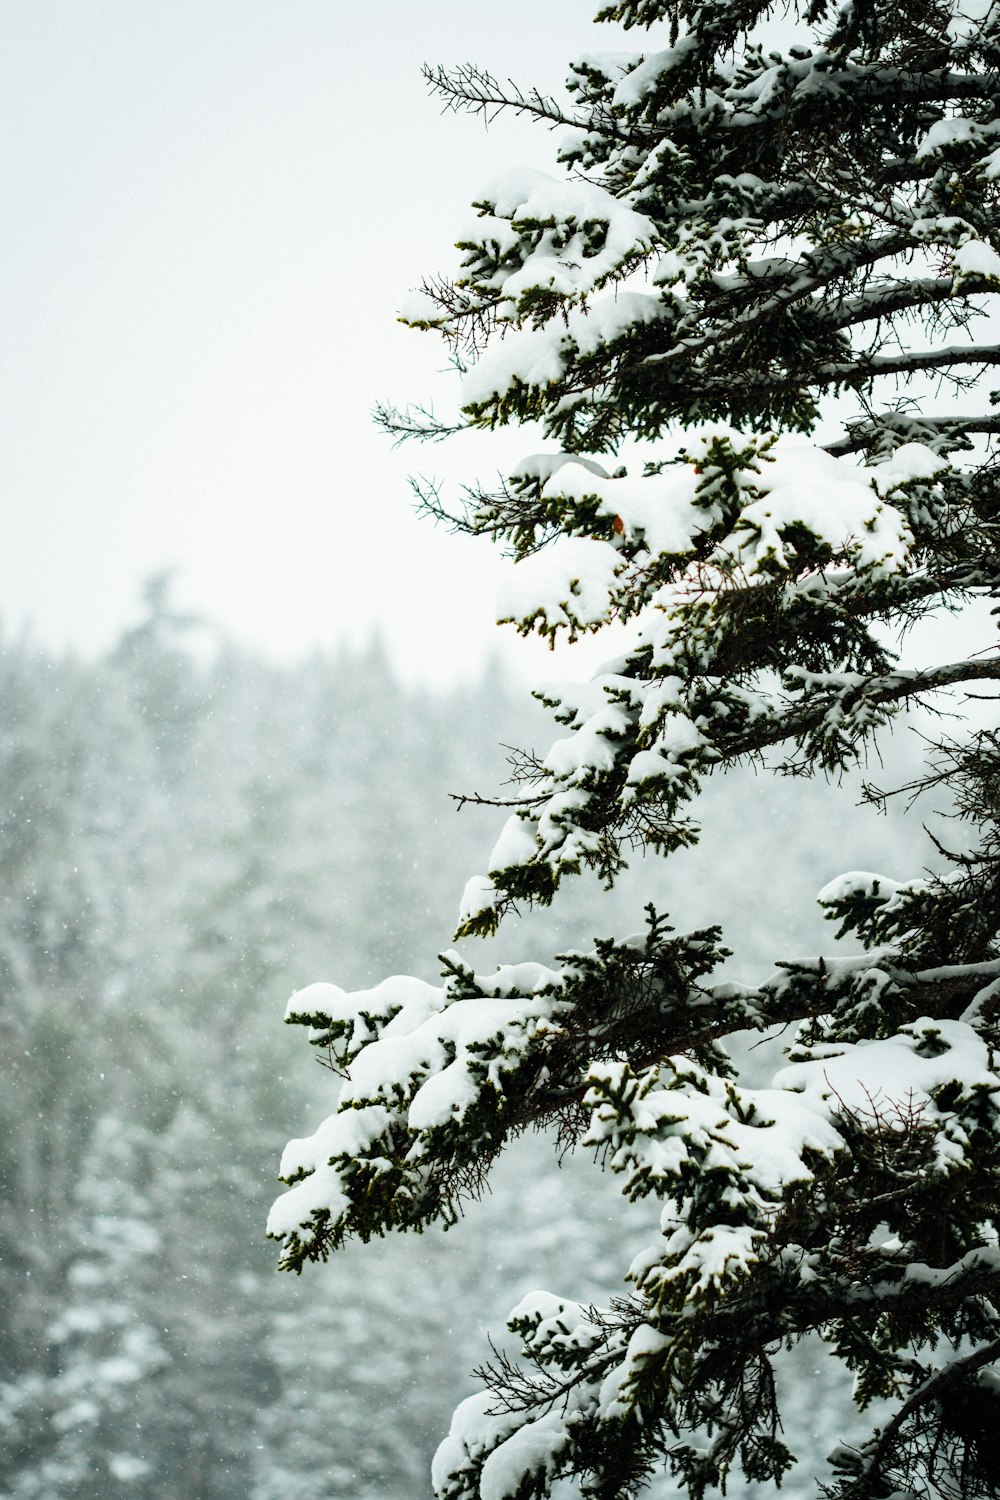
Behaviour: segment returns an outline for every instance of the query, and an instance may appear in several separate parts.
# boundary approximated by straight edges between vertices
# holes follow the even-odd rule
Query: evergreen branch
[[[1000,416],[971,414],[935,417],[922,415],[907,420],[914,429],[926,429],[938,435],[958,437],[967,434],[993,435],[1000,433]],[[891,425],[883,418],[876,421],[861,421],[850,425],[848,435],[824,446],[825,451],[833,456],[842,457],[871,447],[885,427]]]
[[[390,403],[377,402],[372,412],[372,420],[385,434],[393,439],[393,445],[397,446],[411,438],[423,441],[438,442],[465,430],[466,426],[464,422],[447,423],[440,420],[430,406],[414,405],[401,409]]]
[[[840,333],[860,323],[880,322],[894,314],[947,301],[952,296],[953,278],[949,276],[885,282],[850,298],[838,294],[832,297],[829,305],[820,300],[809,312],[817,332]],[[646,369],[679,364],[682,368],[692,357],[734,344],[739,333],[755,333],[763,320],[784,313],[816,291],[827,289],[834,276],[825,275],[799,278],[781,292],[724,321],[713,321],[709,333],[682,336],[666,351],[641,356],[640,365]],[[840,366],[816,365],[815,383],[823,385],[865,373],[878,356],[870,354]],[[778,382],[741,379],[738,390],[776,390]],[[884,365],[870,369],[872,374],[889,374],[893,356],[888,356]],[[731,370],[715,382],[722,390],[732,383]],[[699,386],[708,396],[714,382],[700,375]],[[960,310],[952,310],[955,322],[961,324],[966,319]]]
[[[497,328],[497,309],[501,301],[500,295],[489,296],[481,286],[460,284],[443,277],[438,279],[425,278],[420,287],[421,293],[440,310],[441,317],[424,320],[419,318],[403,319],[412,326],[433,328],[449,341],[453,350],[462,350],[471,355],[478,355]],[[463,363],[453,355],[453,361],[460,370]]]
[[[410,476],[408,482],[415,501],[415,513],[430,520],[435,524],[443,524],[455,533],[468,530],[465,518],[449,509],[441,497],[441,488],[439,482],[419,476]]]
[[[647,356],[642,361],[644,366],[653,367],[701,352],[729,339],[734,333],[757,324],[763,319],[783,311],[826,287],[837,279],[902,253],[910,244],[909,236],[893,234],[862,245],[825,252],[827,259],[818,270],[812,267],[812,256],[804,255],[801,260],[802,272],[769,298],[753,304],[743,313],[699,336],[686,336],[667,351]],[[752,290],[768,279],[766,274],[737,283],[733,290]],[[936,280],[932,284],[936,288],[940,284]]]
[[[759,728],[753,725],[734,738],[730,746],[721,746],[727,759],[736,758],[771,747],[788,739],[800,739],[819,726],[834,702],[846,711],[859,702],[883,705],[899,703],[969,681],[1000,680],[1000,658],[987,661],[964,660],[921,670],[891,673],[868,679],[858,686],[827,693],[817,693],[809,703],[791,709],[772,724]]]
[[[486,936],[507,909],[552,901],[563,879],[590,868],[612,884],[633,844],[669,855],[698,837],[688,813],[710,773],[742,762],[828,776],[849,767],[907,703],[934,713],[1000,676],[997,651],[902,671],[888,638],[939,607],[1000,595],[999,468],[972,440],[1000,435],[1000,414],[923,417],[914,401],[875,402],[879,379],[926,374],[957,392],[1000,363],[1000,346],[969,336],[995,280],[998,22],[919,0],[866,0],[827,19],[821,3],[800,15],[814,43],[771,54],[753,38],[772,0],[625,0],[604,12],[643,25],[664,21],[664,51],[575,65],[575,108],[470,67],[424,70],[434,95],[491,123],[501,111],[588,133],[563,152],[564,177],[514,177],[461,248],[463,283],[426,283],[412,322],[477,351],[510,333],[495,363],[466,385],[465,429],[538,421],[559,451],[537,456],[492,494],[471,486],[451,514],[433,482],[413,484],[421,509],[437,521],[508,544],[521,559],[563,534],[562,554],[524,568],[509,609],[522,632],[575,635],[615,620],[641,620],[641,640],[587,683],[540,694],[568,732],[546,756],[516,763],[514,796],[457,795],[454,802],[511,810],[486,874],[466,887],[460,936]],[[543,1500],[566,1477],[604,1500],[631,1498],[664,1459],[693,1500],[741,1464],[747,1483],[778,1482],[792,1456],[781,1441],[770,1354],[817,1328],[857,1377],[856,1401],[909,1398],[862,1455],[869,1466],[843,1500],[889,1491],[889,1457],[912,1492],[1000,1493],[980,1482],[981,1433],[954,1417],[955,1397],[991,1395],[971,1362],[924,1380],[923,1352],[940,1344],[998,1352],[1000,1076],[991,1047],[1000,1039],[1000,757],[992,731],[975,731],[968,745],[934,760],[908,789],[947,791],[976,839],[930,840],[948,873],[902,883],[859,871],[823,888],[821,906],[863,951],[789,962],[757,988],[710,982],[727,955],[718,926],[677,938],[651,909],[648,935],[485,976],[446,954],[441,990],[396,977],[371,991],[320,990],[290,1015],[351,1065],[335,1117],[286,1157],[290,1195],[275,1217],[292,1265],[345,1239],[452,1219],[509,1138],[551,1120],[563,1147],[584,1135],[634,1196],[662,1199],[661,1236],[632,1265],[636,1297],[613,1331],[598,1312],[539,1295],[509,1325],[524,1341],[524,1365],[498,1355],[492,1414],[475,1400],[452,1431],[438,1500],[457,1500],[491,1486],[506,1500]],[[727,423],[743,432],[649,464],[644,478],[601,470],[588,456],[631,438],[656,441],[673,424]],[[735,1032],[797,1025],[792,1074],[760,1090],[742,1086],[720,1043]],[[782,431],[810,432],[829,393],[853,394],[857,409],[826,453],[775,446]],[[392,436],[445,436],[451,429],[421,409],[382,419]],[[869,449],[869,469],[836,460]],[[894,470],[870,471],[908,445]],[[569,455],[584,465],[555,479]]]
[[[577,128],[601,129],[598,123],[565,112],[552,97],[543,95],[535,88],[526,93],[508,79],[509,93],[505,91],[491,72],[470,63],[450,68],[425,64],[421,71],[431,93],[443,98],[445,110],[467,112],[481,116],[488,127],[504,109],[538,119],[552,127],[561,126]]]
[[[647,1013],[635,1015],[640,1024],[636,1035],[615,1025],[593,1029],[584,1040],[580,1055],[567,1056],[562,1079],[544,1080],[540,1071],[538,1082],[526,1093],[527,1111],[519,1121],[521,1128],[567,1118],[567,1112],[580,1106],[592,1086],[582,1077],[593,1062],[606,1058],[625,1059],[638,1075],[672,1057],[702,1055],[707,1047],[746,1030],[762,1034],[833,1015],[846,998],[838,994],[823,958],[802,976],[808,983],[769,982],[766,986],[693,986],[688,1001],[653,1026]],[[914,971],[897,962],[882,958],[879,966],[891,973],[905,1003],[898,1006],[899,1023],[926,1015],[948,1019],[965,1006],[984,982],[1000,973],[1000,960]],[[905,1182],[878,1196],[880,1207],[935,1187],[920,1170]],[[577,1116],[578,1134],[589,1126],[589,1115]],[[831,1315],[828,1307],[815,1320],[820,1324]],[[890,1125],[893,1140],[898,1140],[895,1116]],[[893,1182],[900,1183],[899,1167],[893,1167]],[[899,1290],[892,1288],[883,1293],[896,1299]],[[860,1120],[859,1112],[844,1108],[845,1113]],[[953,1285],[952,1295],[966,1295]],[[1000,1272],[990,1272],[994,1281],[1000,1280]],[[792,974],[798,972],[793,964],[786,965]],[[975,1267],[976,1277],[987,1274]]]
[[[530,796],[520,796],[505,798],[474,793],[449,793],[449,798],[457,804],[457,811],[467,805],[502,809],[509,808],[520,810],[543,804],[549,800],[550,793],[545,792]]]
[[[942,105],[965,100],[982,98],[985,80],[982,74],[956,72],[949,70],[927,70],[916,74],[905,68],[894,70],[874,66],[867,76],[862,75],[857,88],[858,94],[872,100]]]
[[[536,1367],[530,1374],[524,1372],[509,1355],[496,1349],[491,1342],[495,1357],[494,1361],[472,1372],[498,1397],[488,1414],[494,1416],[506,1413],[522,1413],[534,1410],[551,1411],[561,1402],[564,1406],[573,1391],[584,1385],[592,1384],[604,1376],[610,1368],[621,1361],[627,1347],[623,1344],[606,1349],[601,1355],[589,1359],[564,1378]]]
[[[821,309],[817,321],[825,328],[839,331],[876,319],[883,319],[896,313],[949,301],[953,296],[954,278],[950,275],[886,282],[855,297],[838,300],[835,309]],[[953,309],[956,321],[960,321],[962,316],[960,309]]]
[[[780,259],[776,265],[767,263],[752,275],[737,277],[721,276],[713,278],[724,292],[755,291],[772,280],[793,279],[772,301],[757,305],[760,311],[769,312],[797,301],[835,281],[869,270],[881,261],[893,259],[905,253],[911,246],[910,233],[895,231],[880,237],[850,239],[840,244],[829,245],[804,251],[798,261]]]
[[[840,364],[819,365],[816,370],[825,379],[835,381],[855,379],[860,375],[869,378],[903,373],[908,374],[945,367],[964,364],[984,367],[1000,365],[1000,345],[969,346],[965,345],[952,345],[942,349],[904,352],[894,355],[861,356],[857,360]]]
[[[996,1339],[931,1375],[902,1405],[878,1437],[877,1441],[865,1454],[863,1465],[854,1480],[844,1492],[844,1500],[851,1496],[864,1497],[873,1494],[872,1486],[880,1479],[884,1461],[891,1452],[905,1423],[922,1407],[938,1400],[942,1394],[963,1383],[969,1376],[985,1366],[1000,1359],[1000,1339]]]

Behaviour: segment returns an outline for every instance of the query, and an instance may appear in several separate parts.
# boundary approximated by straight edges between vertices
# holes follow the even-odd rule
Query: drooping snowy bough
[[[497,491],[472,490],[455,524],[509,545],[517,562],[499,613],[521,631],[570,637],[632,620],[634,646],[591,679],[546,697],[564,731],[541,761],[526,764],[517,804],[483,872],[465,888],[459,936],[491,934],[512,905],[551,901],[563,880],[589,866],[611,881],[636,844],[667,853],[697,841],[697,799],[704,776],[740,760],[837,774],[908,704],[988,696],[1000,664],[983,600],[1000,589],[996,397],[987,378],[1000,353],[989,338],[1000,280],[1000,8],[983,0],[820,0],[786,17],[779,51],[770,5],[746,0],[629,0],[603,13],[638,30],[639,49],[573,63],[566,101],[504,91],[486,72],[429,70],[430,85],[451,105],[488,113],[508,106],[562,129],[558,173],[511,172],[482,192],[454,280],[430,283],[407,304],[406,319],[451,341],[463,370],[458,428],[539,421],[552,446],[521,463]],[[450,1219],[512,1133],[549,1121],[619,1174],[624,1193],[662,1202],[661,1233],[627,1270],[628,1294],[606,1312],[536,1293],[510,1315],[524,1362],[497,1367],[491,1389],[461,1406],[434,1466],[440,1500],[524,1500],[569,1475],[594,1496],[630,1495],[663,1463],[695,1497],[734,1474],[777,1483],[788,1466],[770,1367],[775,1351],[816,1332],[856,1375],[856,1399],[890,1402],[868,1441],[835,1454],[836,1498],[1000,1494],[1000,1075],[995,1054],[1000,1013],[1000,737],[983,707],[931,754],[927,772],[966,823],[948,875],[901,882],[863,872],[834,879],[819,900],[859,948],[855,956],[787,962],[755,987],[718,982],[722,927],[678,936],[652,908],[644,934],[484,976],[449,954],[440,988],[399,977],[357,994],[319,983],[293,997],[288,1014],[345,1074],[336,1111],[312,1138],[288,1145],[270,1227],[292,1269],[358,1237]],[[968,656],[901,669],[890,645],[905,623],[972,604],[985,626]],[[790,1055],[768,1089],[742,1087],[726,1057],[727,1035],[792,1023]],[[446,429],[423,414],[383,411],[389,429],[438,436]],[[835,396],[842,428],[822,446],[806,437]]]

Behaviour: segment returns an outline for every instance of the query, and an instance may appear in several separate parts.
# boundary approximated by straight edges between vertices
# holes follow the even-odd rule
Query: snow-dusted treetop
[[[523,460],[496,491],[471,490],[455,524],[509,545],[515,563],[498,612],[521,631],[570,637],[632,619],[635,643],[588,682],[544,690],[563,732],[544,756],[524,758],[506,827],[462,898],[459,936],[492,933],[512,903],[550,902],[564,879],[589,866],[611,881],[636,844],[668,853],[697,840],[697,796],[704,777],[742,759],[837,773],[907,704],[947,690],[953,706],[1000,675],[990,635],[968,656],[901,669],[890,645],[898,626],[999,590],[998,482],[989,444],[1000,423],[976,380],[1000,361],[1000,346],[975,337],[1000,290],[1000,11],[977,0],[861,0],[799,7],[781,51],[754,37],[768,3],[633,1],[602,13],[644,31],[641,48],[573,63],[567,102],[501,89],[487,72],[428,70],[432,86],[454,107],[522,110],[562,130],[554,173],[509,171],[485,186],[459,242],[460,268],[407,301],[406,321],[444,334],[460,356],[459,414],[452,424],[385,408],[384,424],[398,434],[536,421],[553,447]],[[452,1218],[511,1133],[549,1121],[620,1175],[624,1192],[662,1201],[661,1234],[626,1272],[630,1295],[605,1313],[542,1293],[521,1302],[510,1318],[524,1363],[500,1362],[488,1393],[462,1406],[434,1467],[439,1497],[526,1500],[571,1474],[594,1496],[630,1495],[665,1461],[696,1498],[738,1466],[749,1480],[778,1482],[792,1459],[780,1433],[770,1361],[776,1347],[816,1330],[857,1375],[857,1397],[897,1403],[866,1446],[835,1455],[838,1499],[1000,1493],[992,1438],[1000,1421],[998,1204],[1000,1127],[997,795],[1000,741],[989,725],[939,746],[927,780],[947,787],[974,834],[946,878],[901,881],[863,872],[831,880],[819,898],[859,953],[781,963],[775,976],[743,986],[711,978],[724,953],[719,926],[680,936],[651,908],[645,933],[485,976],[449,954],[440,988],[399,976],[358,994],[319,984],[292,998],[289,1014],[345,1075],[336,1113],[311,1137],[288,1146],[270,1228],[294,1269],[345,1240]],[[765,1090],[742,1087],[723,1050],[727,1034],[792,1022],[790,1062]],[[845,397],[843,431],[820,447],[808,440],[824,396]]]

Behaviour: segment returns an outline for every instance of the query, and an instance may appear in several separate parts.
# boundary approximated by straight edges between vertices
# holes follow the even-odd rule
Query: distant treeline
[[[144,619],[96,663],[49,655],[21,639],[0,648],[0,1240],[0,1496],[8,1500],[371,1500],[428,1493],[428,1459],[469,1369],[488,1352],[478,1318],[485,1302],[498,1322],[524,1289],[560,1275],[601,1295],[626,1261],[619,1240],[593,1256],[602,1182],[583,1162],[548,1168],[548,1143],[527,1142],[489,1199],[452,1235],[382,1246],[299,1279],[278,1276],[262,1228],[284,1139],[329,1106],[331,1081],[279,1023],[288,992],[320,976],[361,986],[447,945],[465,877],[481,869],[503,815],[492,808],[457,811],[447,792],[494,789],[506,774],[501,739],[521,725],[524,744],[556,734],[523,693],[488,671],[479,684],[436,695],[402,686],[377,648],[276,667],[222,642],[205,651],[202,626],[173,608],[164,581],[152,583]],[[714,893],[645,869],[624,880],[619,897],[637,919],[653,879],[691,923],[726,889],[744,962],[787,949],[780,890],[761,914],[761,838],[781,838],[786,869],[817,886],[849,861],[850,828],[828,829],[824,788],[804,788],[774,825],[766,788],[749,773],[721,784],[708,802]],[[565,926],[540,913],[514,938],[541,959],[593,937],[584,881]],[[882,820],[882,853],[909,871],[919,825]]]

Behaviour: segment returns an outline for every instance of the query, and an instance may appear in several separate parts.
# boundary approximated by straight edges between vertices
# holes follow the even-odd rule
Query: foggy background
[[[449,946],[461,887],[492,845],[502,812],[453,808],[448,791],[495,787],[506,773],[500,741],[544,749],[552,733],[544,715],[498,673],[443,691],[405,685],[378,647],[277,664],[223,640],[208,661],[190,647],[204,629],[158,579],[148,586],[143,612],[107,651],[87,662],[8,638],[0,655],[0,1477],[3,1500],[389,1500],[428,1494],[428,1460],[511,1306],[537,1286],[588,1302],[619,1292],[632,1255],[659,1231],[656,1201],[628,1206],[584,1150],[559,1164],[552,1141],[529,1135],[496,1166],[490,1192],[456,1229],[355,1247],[297,1278],[276,1273],[276,1248],[261,1239],[283,1142],[313,1130],[334,1105],[336,1079],[313,1060],[300,1030],[280,1026],[289,991],[321,977],[355,988],[400,971],[437,978],[436,953]],[[571,883],[559,905],[461,951],[478,968],[590,946],[594,938],[639,931],[650,899],[683,930],[725,917],[732,976],[761,977],[777,958],[831,946],[808,896],[844,868],[870,867],[901,879],[920,871],[929,850],[920,820],[853,808],[858,788],[770,780],[747,771],[709,781],[703,846],[630,871],[610,896],[585,877]],[[814,1494],[813,1476],[844,1428],[844,1392],[816,1351],[805,1348],[791,1374],[785,1418],[805,1471],[784,1489],[794,1500]],[[912,775],[921,742],[905,735],[880,781]],[[770,1060],[753,1049],[743,1056],[749,1077],[760,1083]]]

